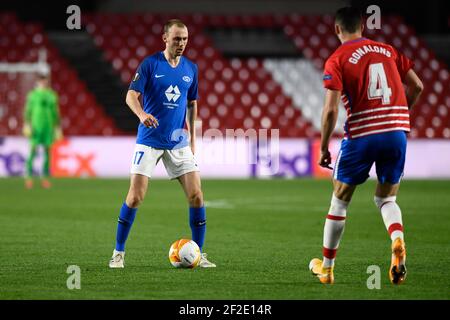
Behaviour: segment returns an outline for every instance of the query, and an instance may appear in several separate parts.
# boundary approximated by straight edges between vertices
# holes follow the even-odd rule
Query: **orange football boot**
[[[396,238],[392,244],[392,252],[391,265],[389,271],[389,275],[390,281],[394,284],[400,284],[404,282],[406,278],[406,274],[407,272],[405,263],[406,259],[406,250],[404,241],[400,238]]]
[[[318,259],[319,258],[315,258],[313,259],[312,259],[309,265],[309,269],[311,270],[312,274],[316,276],[320,281],[321,283],[326,284],[333,284],[334,282],[334,275],[333,271],[334,267],[332,267],[326,268],[322,267],[322,260]]]
[[[42,179],[41,184],[42,187],[46,189],[52,188],[51,187],[51,182],[47,179],[43,178],[45,179]]]
[[[30,178],[26,178],[25,181],[25,188],[28,189],[32,189],[33,187],[33,180]]]

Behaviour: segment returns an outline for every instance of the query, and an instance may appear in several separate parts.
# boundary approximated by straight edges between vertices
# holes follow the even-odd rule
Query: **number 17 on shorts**
[[[140,144],[136,144],[132,158],[131,170],[131,174],[139,174],[151,177],[154,169],[158,161],[163,154],[163,150],[156,149]]]
[[[133,165],[139,165],[141,161],[144,154],[144,151],[136,151],[134,157],[133,161]]]

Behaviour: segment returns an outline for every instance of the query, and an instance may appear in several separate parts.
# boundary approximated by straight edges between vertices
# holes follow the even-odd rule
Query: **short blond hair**
[[[177,19],[169,19],[164,26],[164,33],[168,33],[170,28],[174,25],[176,25],[178,27],[182,27],[180,28],[186,27],[187,29],[187,27],[181,20]]]

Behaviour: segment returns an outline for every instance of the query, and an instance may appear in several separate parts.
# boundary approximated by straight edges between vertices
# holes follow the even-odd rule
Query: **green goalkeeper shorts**
[[[54,130],[36,130],[32,129],[31,141],[32,145],[40,145],[49,146],[53,143],[54,139]]]

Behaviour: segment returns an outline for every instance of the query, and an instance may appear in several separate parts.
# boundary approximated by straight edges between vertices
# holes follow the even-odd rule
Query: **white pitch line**
[[[205,201],[204,204],[206,208],[226,209],[233,209],[236,207],[229,202],[230,201],[224,200],[212,200],[210,201]]]

